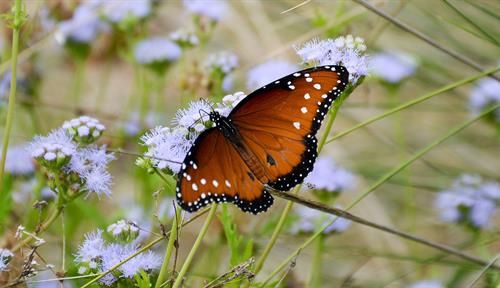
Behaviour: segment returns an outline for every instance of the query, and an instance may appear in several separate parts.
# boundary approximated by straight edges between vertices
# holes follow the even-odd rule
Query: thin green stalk
[[[127,262],[129,261],[138,255],[148,250],[165,239],[165,237],[171,235],[171,231],[165,233],[165,235],[154,240],[149,243],[122,261],[118,263],[112,267],[108,270],[100,274],[95,278],[94,278],[82,286],[81,288],[85,288],[89,287],[110,273],[111,273]],[[188,220],[182,223],[181,226],[182,227],[192,222],[206,213],[209,209],[204,209],[194,216]]]
[[[323,233],[314,241],[316,241],[316,245],[314,255],[312,261],[310,273],[310,276],[309,287],[321,287],[322,264],[322,259],[324,251],[324,245],[325,237]]]
[[[12,25],[13,31],[12,41],[11,66],[11,75],[9,99],[8,105],[7,116],[4,128],[4,134],[2,146],[2,152],[0,162],[0,193],[3,193],[4,177],[6,159],[13,119],[15,103],[17,83],[17,61],[19,50],[19,39],[21,27],[23,23],[23,17],[22,0],[16,0],[13,13],[14,17]]]
[[[214,203],[210,209],[209,213],[201,230],[198,236],[181,269],[172,287],[176,288],[180,287],[184,279],[184,276],[189,268],[192,261],[205,235],[208,230],[209,226],[213,219],[215,215],[218,205]]]
[[[347,135],[353,132],[358,129],[384,118],[399,111],[420,103],[442,93],[449,91],[466,84],[477,80],[487,75],[493,74],[500,70],[500,66],[490,69],[478,74],[464,79],[450,84],[415,99],[407,102],[379,115],[369,119],[349,129],[334,136],[325,142],[328,143]]]
[[[254,274],[256,275],[260,272],[272,249],[276,242],[278,237],[293,206],[293,202],[289,201],[286,205],[274,230],[273,231],[272,235],[265,248],[255,267]],[[329,114],[328,122],[327,122],[325,130],[319,142],[318,147],[318,154],[322,151],[332,127],[337,115],[339,109],[344,101],[353,91],[355,87],[351,86],[347,86],[349,87],[340,95],[333,108]],[[299,192],[301,187],[300,183],[293,191],[292,193],[295,194]],[[359,79],[358,86],[363,80],[364,79]],[[249,287],[250,283],[249,281],[245,287]]]
[[[165,256],[155,285],[155,288],[157,288],[161,287],[167,274],[170,261],[175,242],[177,238],[178,224],[178,218],[179,220],[181,215],[181,211],[180,207],[175,206],[176,212],[174,217],[170,235],[169,234],[169,239],[167,244]]]
[[[73,85],[73,89],[72,93],[73,93],[74,104],[77,108],[77,111],[80,107],[81,103],[81,96],[83,91],[83,87],[85,79],[85,60],[81,59],[76,59],[76,63],[75,64],[76,66],[75,77]]]
[[[495,110],[500,108],[500,104],[497,104],[484,111],[484,112],[473,118],[457,126],[441,137],[417,152],[406,161],[386,174],[357,197],[345,210],[348,211],[376,189],[392,177],[407,167],[412,163],[440,144],[477,121]],[[277,267],[274,271],[269,274],[267,278],[263,282],[262,287],[268,282],[285,267],[287,266],[294,257],[320,236],[322,232],[336,221],[338,217],[336,217],[316,232],[301,245],[283,261]]]

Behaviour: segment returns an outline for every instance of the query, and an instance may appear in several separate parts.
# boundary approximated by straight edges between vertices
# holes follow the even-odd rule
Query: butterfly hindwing
[[[268,185],[278,190],[287,191],[302,181],[312,169],[317,155],[317,140],[315,136],[324,118],[334,101],[345,88],[348,82],[348,72],[343,66],[322,66],[297,72],[275,81],[257,90],[249,95],[240,103],[234,109],[229,116],[238,130],[243,141],[267,170],[268,180]]]
[[[256,179],[233,145],[217,128],[211,128],[202,133],[196,140],[182,164],[181,170],[178,175],[178,181],[176,190],[177,201],[182,208],[190,212],[196,211],[213,202],[232,202],[244,211],[256,214],[267,210],[273,203],[273,198],[261,182]]]

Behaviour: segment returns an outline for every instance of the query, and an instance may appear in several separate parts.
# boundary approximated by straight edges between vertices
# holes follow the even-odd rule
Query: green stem
[[[181,211],[182,210],[177,207],[175,207],[176,211],[173,221],[173,222],[170,235],[169,234],[169,239],[167,244],[166,251],[162,266],[159,273],[155,286],[155,288],[157,288],[161,287],[167,274],[170,261],[175,242],[177,238],[178,224],[178,218],[179,220],[181,215]]]
[[[293,202],[289,201],[286,205],[274,230],[273,233],[255,267],[254,273],[256,276],[258,272],[259,273],[277,240],[277,239],[294,204]],[[356,86],[352,86],[350,85],[339,97],[334,103],[334,107],[329,114],[328,122],[327,122],[325,130],[319,142],[318,147],[318,154],[321,152],[325,144],[329,134],[332,128],[338,112],[342,104],[354,90]],[[301,187],[302,187],[300,183],[293,191],[292,193],[295,194],[299,192]],[[363,80],[364,79],[359,79],[358,86]],[[245,287],[249,287],[250,284],[249,281]]]
[[[399,111],[420,103],[442,93],[449,91],[466,84],[477,80],[483,77],[494,73],[500,70],[500,66],[490,69],[478,74],[464,79],[448,85],[429,93],[415,99],[407,102],[386,112],[374,117],[351,128],[334,136],[326,141],[327,144],[337,139],[347,135],[358,129],[368,125],[374,122],[384,118]]]
[[[213,204],[209,211],[209,213],[201,230],[198,236],[181,269],[172,287],[176,288],[180,287],[184,279],[184,276],[189,268],[192,261],[205,235],[208,230],[209,226],[213,219],[218,206],[217,204]]]
[[[17,61],[19,50],[19,39],[21,26],[23,21],[22,16],[23,18],[22,0],[16,0],[14,10],[13,12],[14,16],[13,27],[11,63],[11,75],[9,99],[8,105],[7,116],[4,128],[4,134],[2,146],[2,152],[0,162],[0,193],[4,193],[3,191],[5,166],[12,124],[14,113],[17,83]]]
[[[325,236],[323,233],[316,239],[316,247],[313,258],[310,273],[310,283],[309,287],[321,287],[322,264],[322,258],[324,250],[324,246]]]
[[[81,59],[76,59],[76,64],[75,62],[76,67],[74,84],[73,89],[73,94],[74,104],[77,110],[76,109],[76,113],[80,107],[81,103],[81,97],[83,90],[82,91],[84,81],[85,73],[85,60]]]
[[[353,201],[344,211],[348,211],[376,189],[392,177],[407,167],[428,152],[443,142],[469,126],[478,120],[494,111],[496,109],[500,109],[500,104],[492,106],[479,115],[459,125],[452,129],[440,138],[418,151],[406,161],[386,174],[373,184]],[[262,288],[268,282],[284,268],[288,265],[289,262],[305,248],[321,235],[323,231],[334,223],[339,218],[337,216],[324,226],[309,238],[292,253],[272,272],[268,276],[262,283]]]

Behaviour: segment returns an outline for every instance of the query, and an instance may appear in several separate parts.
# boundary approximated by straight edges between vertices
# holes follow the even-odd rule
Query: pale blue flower
[[[209,117],[208,113],[212,112],[212,104],[207,100],[203,100],[201,101],[194,101],[190,102],[187,108],[178,110],[172,122],[173,125],[186,129],[192,127],[197,123],[205,122],[209,121]]]
[[[325,214],[317,210],[312,209],[303,206],[299,206],[294,209],[295,213],[299,216],[298,220],[294,222],[290,229],[291,234],[306,233],[312,233],[322,228],[333,220],[336,216]],[[334,222],[323,231],[324,234],[335,233],[339,233],[344,231],[351,225],[351,221],[340,217],[338,217]],[[341,208],[338,205],[337,208]]]
[[[472,90],[470,96],[469,102],[469,106],[470,110],[473,115],[477,115],[479,114],[490,105],[494,105],[500,103],[500,81],[493,79],[485,78],[478,81],[476,86]],[[495,116],[497,121],[500,121],[500,109],[495,110]]]
[[[20,176],[26,176],[34,173],[35,167],[31,156],[28,150],[27,145],[18,145],[16,146],[10,146],[7,151],[5,166],[5,171],[11,175]]]
[[[42,136],[38,135],[34,137],[28,149],[32,156],[44,166],[50,168],[59,169],[68,163],[76,150],[76,145],[73,143],[71,138],[64,129],[60,128],[56,130],[54,130],[47,136]]]
[[[72,18],[61,22],[55,34],[55,37],[59,44],[64,45],[68,40],[79,43],[89,43],[96,39],[100,32],[101,32],[105,29],[106,25],[101,21],[95,4],[90,2],[84,2],[78,6],[75,10]]]
[[[444,287],[439,281],[435,280],[425,280],[417,282],[416,282],[408,286],[408,288],[442,288]]]
[[[302,58],[303,62],[311,64],[328,65],[341,65],[345,66],[349,73],[349,79],[355,84],[359,78],[368,74],[368,56],[365,55],[366,47],[362,38],[358,37],[354,38],[351,34],[346,36],[342,36],[335,39],[328,39],[324,40],[314,39],[300,46],[295,46],[297,54]]]
[[[386,81],[390,83],[397,83],[411,76],[415,73],[418,63],[415,57],[405,53],[398,51],[384,51],[386,52],[381,52],[374,55],[370,58],[370,69],[373,73],[373,74]]]
[[[443,221],[450,222],[466,222],[477,228],[488,228],[493,214],[497,211],[500,198],[500,184],[495,182],[483,182],[480,176],[472,175],[464,175],[454,181],[453,185],[450,189],[440,192],[436,197],[435,207],[440,212],[440,216]]]
[[[313,169],[309,175],[304,179],[304,183],[310,184],[313,188],[319,190],[323,190],[331,192],[341,192],[350,189],[354,187],[356,181],[356,177],[350,172],[338,166],[332,158],[327,156],[320,156],[316,161]]]
[[[78,142],[85,144],[93,143],[99,138],[106,129],[106,127],[98,120],[94,118],[87,116],[80,116],[80,117],[64,122],[62,128],[66,130],[68,134],[74,138]]]
[[[222,0],[183,0],[183,3],[187,10],[192,14],[208,17],[210,19],[214,21],[220,21],[222,17],[226,14],[228,9],[228,5],[226,1]]]
[[[134,52],[134,56],[137,62],[141,64],[152,64],[156,62],[171,62],[177,60],[181,56],[182,52],[181,48],[175,43],[165,38],[155,37],[154,37],[140,41],[135,47]]]
[[[150,15],[152,11],[151,2],[150,0],[121,0],[119,1],[105,1],[102,5],[102,12],[104,15],[104,17],[113,23],[117,23],[122,21],[128,18],[134,18],[141,19],[145,18]]]
[[[183,47],[193,47],[198,46],[199,42],[200,42],[198,37],[194,32],[187,30],[185,30],[181,29],[183,30],[178,30],[171,33],[170,32],[169,38],[180,46]]]
[[[8,271],[8,265],[11,259],[14,255],[13,254],[10,250],[2,248],[0,248],[0,272],[7,271]]]
[[[215,53],[208,55],[204,63],[205,69],[210,73],[215,71],[219,71],[226,75],[233,71],[238,65],[238,59],[237,55],[231,52],[227,51],[223,51]]]
[[[255,90],[287,75],[299,70],[298,66],[289,62],[280,60],[270,60],[253,68],[248,72],[247,77],[247,88],[250,90]]]
[[[97,262],[101,260],[105,252],[106,243],[102,235],[103,231],[98,229],[98,230],[86,234],[84,237],[85,238],[83,242],[79,247],[76,253],[75,258],[76,263],[90,262],[92,261]]]

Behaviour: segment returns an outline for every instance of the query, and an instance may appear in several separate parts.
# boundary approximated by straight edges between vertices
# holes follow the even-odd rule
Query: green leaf
[[[152,286],[151,283],[149,275],[145,272],[145,271],[141,270],[140,271],[138,274],[134,275],[134,278],[136,282],[136,285],[134,286],[141,288],[149,288]]]

